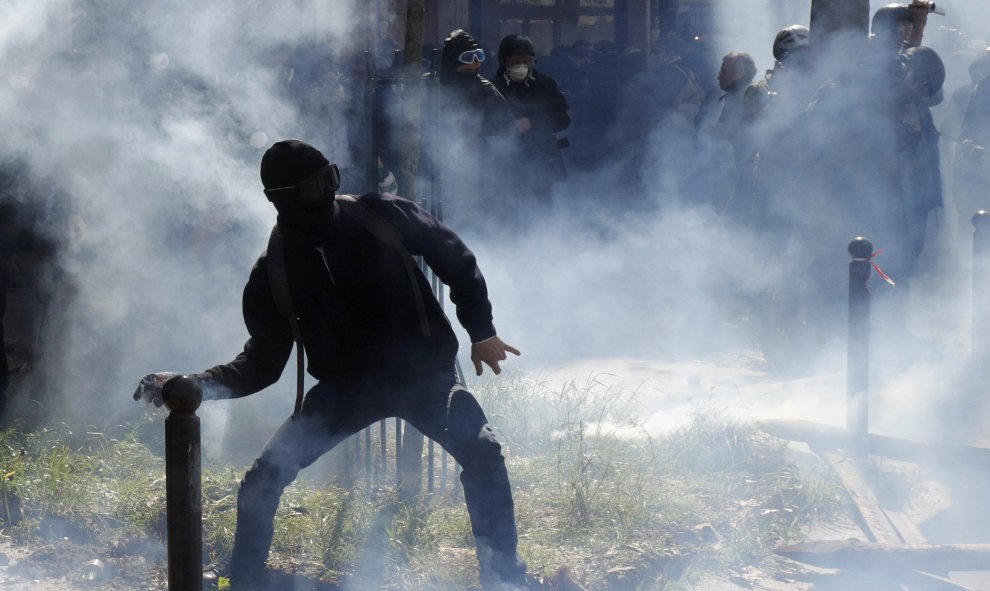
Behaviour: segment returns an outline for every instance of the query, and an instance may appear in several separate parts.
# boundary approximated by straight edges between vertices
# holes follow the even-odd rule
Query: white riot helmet
[[[778,32],[773,44],[773,56],[778,61],[785,59],[787,55],[796,50],[804,49],[810,46],[810,31],[807,27],[800,25],[792,25]]]

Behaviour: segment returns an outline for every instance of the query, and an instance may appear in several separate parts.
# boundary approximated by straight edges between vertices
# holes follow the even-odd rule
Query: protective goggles
[[[328,164],[320,170],[293,186],[263,190],[269,201],[276,204],[289,203],[315,203],[333,196],[340,185],[340,174],[336,164]]]
[[[473,50],[463,52],[458,57],[458,61],[464,64],[471,64],[476,61],[480,63],[485,61],[486,57],[484,50],[481,47]]]

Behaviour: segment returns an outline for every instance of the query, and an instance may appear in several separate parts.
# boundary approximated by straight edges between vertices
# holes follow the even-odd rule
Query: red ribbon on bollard
[[[880,277],[892,287],[896,285],[892,278],[886,273],[883,270],[873,259],[878,256],[885,251],[881,248],[871,254],[868,258],[870,261],[872,266]]]

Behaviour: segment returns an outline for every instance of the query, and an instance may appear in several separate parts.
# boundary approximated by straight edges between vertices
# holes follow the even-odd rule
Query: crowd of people
[[[907,332],[907,297],[909,286],[932,269],[921,256],[925,250],[959,248],[943,242],[960,231],[955,226],[978,208],[987,192],[987,72],[990,48],[972,47],[971,83],[958,90],[938,116],[932,110],[943,102],[946,67],[938,52],[922,44],[933,4],[915,0],[881,7],[872,15],[869,38],[840,34],[813,47],[810,29],[798,24],[782,27],[770,42],[774,66],[759,78],[755,58],[739,51],[725,54],[718,69],[703,50],[675,41],[661,42],[650,57],[637,50],[618,51],[614,44],[577,42],[536,60],[530,40],[511,34],[500,43],[495,70],[479,65],[484,52],[465,31],[455,31],[445,42],[441,88],[473,89],[478,95],[458,95],[442,112],[470,103],[480,120],[453,122],[442,138],[456,138],[445,157],[451,194],[469,206],[465,227],[488,205],[485,224],[507,210],[531,212],[550,199],[569,169],[583,180],[568,184],[561,202],[581,199],[582,181],[595,171],[611,179],[611,193],[599,197],[629,213],[640,207],[702,206],[718,212],[728,227],[774,241],[757,240],[752,257],[772,259],[797,280],[754,295],[753,315],[767,309],[759,302],[774,301],[776,310],[755,325],[785,336],[782,345],[792,349],[800,333],[820,339],[820,328],[841,326],[844,297],[843,266],[834,264],[852,238],[861,234],[874,242],[884,280],[898,288],[884,291],[893,323]],[[482,170],[508,171],[512,189],[491,197],[479,180]],[[942,215],[947,185],[951,191],[952,217]],[[455,154],[486,154],[473,162]],[[953,169],[945,180],[942,169],[947,161]]]

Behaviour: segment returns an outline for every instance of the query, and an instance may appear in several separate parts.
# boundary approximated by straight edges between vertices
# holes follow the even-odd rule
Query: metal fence
[[[399,489],[404,492],[414,494],[422,490],[422,480],[419,476],[425,474],[426,491],[431,494],[457,485],[459,468],[450,456],[432,440],[425,441],[426,468],[424,474],[422,464],[424,438],[410,425],[397,418],[392,421],[381,421],[377,429],[370,427],[347,441],[347,471],[353,476],[360,474],[368,485],[384,486],[392,474]],[[429,75],[410,79],[416,72],[405,67],[402,52],[397,50],[392,53],[390,65],[382,69],[379,65],[390,62],[369,51],[364,53],[367,78],[365,89],[364,115],[368,132],[368,150],[366,156],[366,182],[368,191],[378,191],[381,173],[380,164],[386,152],[394,154],[402,151],[390,138],[395,138],[395,130],[403,124],[395,115],[408,114],[406,100],[423,99],[418,105],[434,119],[438,117],[437,87],[440,51],[434,50]],[[428,158],[429,194],[419,196],[418,202],[436,218],[443,220],[442,177],[435,165],[437,158]],[[418,264],[430,283],[434,294],[443,309],[446,297],[444,284],[420,258]],[[426,137],[426,146],[436,146],[436,138]],[[456,365],[459,380],[463,383],[463,373],[458,361]],[[402,166],[393,158],[389,164]],[[399,153],[399,158],[408,157]]]

